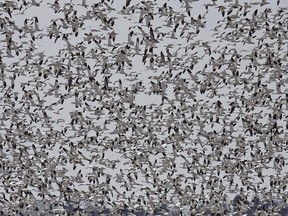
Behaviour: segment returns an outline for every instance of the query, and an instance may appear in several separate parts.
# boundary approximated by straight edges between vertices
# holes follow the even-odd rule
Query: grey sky
[[[70,28],[65,29],[64,11],[56,13],[43,1],[39,7],[31,6],[22,14],[12,13],[16,27],[32,29],[35,24],[34,16],[38,18],[40,31],[33,32],[36,39],[33,43],[28,29],[26,36],[9,25],[0,37],[4,72],[0,78],[8,85],[0,91],[2,111],[0,133],[2,141],[2,162],[15,166],[19,161],[19,155],[24,154],[23,163],[31,164],[29,168],[16,167],[11,181],[17,189],[25,185],[25,179],[19,179],[18,175],[31,175],[30,170],[34,170],[34,176],[44,181],[51,178],[49,193],[56,196],[55,200],[64,201],[58,183],[73,182],[69,187],[76,190],[71,194],[72,200],[98,202],[102,200],[109,206],[113,201],[119,204],[128,203],[132,209],[145,204],[137,204],[137,198],[146,197],[148,191],[151,195],[150,204],[160,202],[161,198],[173,206],[191,206],[189,197],[209,199],[212,189],[206,185],[215,179],[214,190],[231,201],[242,188],[250,198],[256,194],[243,185],[243,178],[256,187],[259,194],[268,192],[271,178],[286,179],[287,165],[281,167],[275,162],[275,158],[287,157],[285,142],[287,142],[285,91],[287,91],[287,75],[284,71],[287,60],[287,44],[287,30],[281,42],[277,36],[261,38],[267,34],[267,28],[287,29],[287,2],[283,0],[277,7],[276,2],[261,6],[256,0],[253,5],[248,1],[238,1],[241,6],[250,5],[246,17],[235,2],[212,1],[190,1],[190,18],[184,5],[189,1],[161,1],[144,3],[132,0],[129,7],[135,6],[135,14],[126,15],[120,12],[126,1],[116,1],[111,5],[100,4],[96,17],[84,19],[94,2],[87,0],[87,8],[81,6],[81,1],[72,1],[76,16],[84,22],[77,36]],[[249,136],[244,120],[255,122],[254,126],[267,130],[274,121],[269,117],[278,112],[279,103],[283,105],[281,110],[283,117],[277,121],[283,132],[272,139],[266,134]],[[159,36],[157,44],[150,44],[143,34],[151,35],[146,14],[141,25],[138,20],[145,8],[154,14],[154,20],[150,20],[155,35]],[[254,96],[259,79],[267,88],[262,87],[261,91],[271,91],[271,105],[255,105],[255,100],[266,101],[260,96]],[[282,65],[269,68],[264,67],[268,51],[264,43],[268,43],[275,58],[282,59]],[[18,58],[13,48],[9,57],[6,36],[12,28],[12,39],[21,51]],[[249,23],[256,11],[259,26],[250,41],[246,39],[249,35]],[[232,9],[229,19],[243,27],[242,36],[235,40],[237,30],[226,26],[228,12]],[[159,16],[158,11],[166,2],[172,15]],[[103,13],[116,24],[107,27],[101,19]],[[55,43],[55,32],[50,40],[54,20],[60,36]],[[152,93],[160,82],[166,92],[157,95]],[[37,198],[37,183],[27,187]],[[181,128],[180,135],[172,128],[174,135],[169,134],[168,126]],[[144,65],[142,61],[145,49],[154,51],[149,54]],[[119,71],[115,62],[122,57],[125,62]],[[92,184],[89,180],[97,176],[101,169],[104,175],[99,174],[98,183]],[[238,173],[234,168],[245,161],[244,170]],[[209,83],[213,83],[204,94],[200,94],[200,89]],[[236,110],[230,114],[230,102],[238,103]],[[127,175],[133,175],[139,173],[131,186]],[[174,183],[179,180],[178,186],[185,195],[177,194]],[[96,42],[87,43],[89,33],[94,34]],[[116,190],[109,188],[105,183],[109,177]],[[109,36],[116,32],[115,42],[108,42]],[[225,6],[225,18],[219,11],[219,6]],[[111,91],[105,93],[105,76]],[[50,177],[52,169],[57,171],[56,180]],[[165,63],[158,63],[162,52],[165,56]],[[232,67],[237,67],[239,77],[232,73]],[[128,35],[133,30],[132,42],[128,44]],[[64,33],[69,35],[68,43],[62,39]],[[110,191],[108,196],[100,195],[104,189]],[[190,129],[182,120],[193,122]],[[17,76],[14,90],[12,88],[13,76]],[[162,118],[156,117],[160,109],[164,113]],[[283,196],[272,190],[270,196]],[[224,108],[215,108],[219,100]],[[251,62],[251,57],[255,57],[257,52],[257,62]],[[79,118],[78,122],[71,124],[72,118]],[[268,20],[261,15],[266,9]],[[134,157],[141,167],[133,165]],[[62,159],[68,157],[67,164],[61,163]],[[13,142],[18,144],[16,149],[11,149]],[[122,182],[116,181],[123,172]],[[198,185],[193,193],[188,189]],[[220,123],[215,122],[216,116],[220,116]],[[28,146],[27,155],[21,152]],[[241,105],[241,94],[246,105]],[[269,153],[274,158],[268,163]],[[3,193],[7,186],[2,182]],[[18,129],[15,122],[22,122]],[[9,175],[2,168],[3,176]],[[78,20],[74,16],[70,24]],[[258,176],[261,169],[264,178]],[[282,7],[283,15],[277,14]],[[233,157],[237,148],[240,153]],[[9,17],[3,12],[1,18]],[[227,146],[221,144],[226,138]],[[40,165],[45,160],[46,168]],[[172,32],[178,22],[177,31]],[[224,85],[225,76],[229,84]],[[190,163],[191,172],[186,171]],[[57,74],[60,69],[64,70],[62,74]],[[206,164],[208,157],[212,164]],[[215,196],[211,202],[216,205]],[[38,64],[43,57],[43,65]],[[283,72],[281,79],[278,70]],[[126,52],[124,58],[120,51]],[[229,187],[231,178],[234,183]],[[169,18],[173,20],[169,27]],[[136,94],[132,90],[140,89]],[[241,136],[245,138],[241,145]],[[281,146],[275,147],[275,141]],[[165,187],[170,188],[164,194]],[[138,45],[140,52],[135,52]],[[213,96],[213,89],[218,93]],[[169,51],[172,55],[168,61]],[[245,88],[244,81],[249,82]],[[152,184],[156,178],[159,182]],[[85,58],[81,57],[84,50]],[[73,17],[73,12],[67,16]],[[73,58],[68,48],[72,50]],[[206,188],[201,192],[201,186]],[[6,209],[10,206],[3,204]]]

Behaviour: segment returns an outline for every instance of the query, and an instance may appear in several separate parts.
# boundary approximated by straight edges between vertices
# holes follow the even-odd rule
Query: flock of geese
[[[288,2],[284,0],[271,1],[263,0],[248,1],[236,0],[175,0],[77,1],[4,0],[0,4],[0,110],[0,215],[275,215],[287,215],[288,101],[288,45]]]

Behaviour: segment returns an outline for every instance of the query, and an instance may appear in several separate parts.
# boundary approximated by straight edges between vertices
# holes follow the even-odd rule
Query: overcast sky
[[[186,10],[185,1],[159,1],[151,3],[151,8],[140,1],[132,0],[129,6],[151,9],[155,17],[150,21],[155,35],[160,36],[153,49],[154,56],[160,56],[162,51],[167,57],[167,46],[174,62],[165,64],[149,63],[149,59],[143,64],[143,54],[146,47],[143,32],[150,34],[147,26],[148,18],[143,18],[143,23],[139,25],[140,9],[136,9],[134,14],[124,14],[122,9],[126,1],[116,1],[112,4],[102,5],[98,16],[106,15],[115,21],[113,27],[105,28],[101,20],[89,19],[83,21],[84,25],[79,27],[77,36],[68,28],[63,28],[64,11],[55,13],[46,2],[42,2],[39,7],[33,5],[21,13],[13,11],[12,19],[19,28],[25,28],[25,24],[34,26],[36,16],[39,23],[39,30],[33,33],[36,39],[34,43],[29,34],[13,30],[12,39],[22,51],[17,58],[14,49],[11,56],[6,52],[7,48],[6,36],[9,31],[4,28],[3,33],[0,37],[3,73],[1,79],[7,83],[8,87],[1,90],[0,97],[7,98],[7,94],[13,95],[11,99],[3,99],[0,103],[3,108],[0,131],[2,141],[18,133],[14,138],[18,145],[30,146],[29,151],[33,169],[41,169],[40,163],[35,157],[35,152],[46,152],[48,156],[43,156],[50,164],[50,168],[59,171],[67,169],[65,175],[72,179],[80,172],[84,175],[82,183],[74,181],[73,189],[88,191],[88,175],[94,175],[92,171],[95,167],[105,170],[103,176],[99,177],[99,182],[105,182],[111,175],[111,182],[121,194],[126,190],[121,183],[116,183],[117,175],[122,172],[126,175],[135,169],[130,159],[134,154],[138,160],[142,152],[154,166],[154,170],[150,170],[146,160],[142,168],[152,175],[158,173],[161,181],[167,181],[171,173],[163,169],[169,160],[164,160],[161,154],[154,155],[148,152],[155,153],[143,132],[148,128],[138,129],[139,137],[132,133],[131,126],[125,135],[132,146],[125,144],[126,152],[118,145],[115,151],[105,147],[121,139],[116,129],[117,121],[112,120],[121,116],[125,119],[134,114],[128,103],[121,107],[127,112],[120,112],[118,101],[126,101],[117,94],[121,89],[118,79],[122,79],[122,88],[134,89],[140,80],[143,84],[143,90],[136,94],[131,93],[127,95],[134,98],[134,103],[140,109],[146,105],[147,109],[138,114],[137,127],[153,125],[155,139],[159,148],[166,150],[168,158],[173,157],[173,144],[166,131],[169,125],[181,125],[183,115],[175,114],[180,107],[180,102],[176,100],[174,92],[181,79],[187,79],[187,89],[193,96],[183,98],[188,110],[183,111],[188,119],[192,113],[204,120],[216,112],[215,103],[221,101],[225,113],[229,113],[229,104],[234,101],[240,101],[233,96],[240,96],[246,89],[241,85],[225,85],[215,79],[215,74],[221,74],[228,77],[233,77],[226,63],[220,68],[213,71],[215,60],[225,53],[227,62],[236,51],[241,57],[238,68],[241,78],[257,83],[259,76],[263,76],[262,81],[273,91],[271,95],[275,104],[279,101],[284,101],[288,81],[286,72],[280,79],[263,70],[264,58],[264,48],[258,51],[258,46],[265,32],[264,28],[256,29],[250,43],[245,40],[249,32],[243,32],[244,37],[236,41],[226,41],[232,28],[225,28],[227,18],[223,18],[219,6],[224,6],[226,14],[233,7],[231,14],[235,23],[245,26],[245,19],[241,18],[242,10],[237,12],[238,5],[231,1],[216,1],[216,7],[212,1],[190,1],[190,18]],[[196,150],[201,164],[207,155],[215,154],[208,140],[199,134],[200,125],[195,125],[185,142],[179,141],[180,145],[184,151],[174,159],[177,165],[174,176],[183,175],[187,182],[182,182],[183,189],[188,185],[198,184],[195,194],[200,194],[202,184],[211,179],[228,159],[223,156],[221,161],[212,160],[212,164],[204,169],[207,174],[195,180],[190,180],[195,174],[187,173],[184,157],[193,162],[190,151]],[[240,5],[250,5],[246,17],[252,20],[256,10],[258,15],[268,10],[269,18],[266,22],[271,26],[281,22],[287,30],[287,1],[282,0],[277,7],[275,0],[266,5],[254,4],[239,0]],[[256,150],[250,149],[251,142],[268,155],[262,142],[265,136],[247,136],[239,120],[231,133],[229,145],[220,149],[223,155],[231,153],[237,146],[236,137],[245,136],[247,144],[246,154],[230,162],[235,165],[238,160],[252,160],[251,154]],[[260,184],[260,190],[269,186],[270,175],[285,176],[287,171],[286,165],[278,172],[271,160],[263,169],[263,183],[254,171],[246,175],[255,180],[255,185]],[[71,150],[70,141],[88,158],[101,157],[90,164],[86,159],[73,170],[74,163],[60,164],[62,155],[67,156],[63,148]],[[79,77],[79,83],[86,83],[92,73],[101,88],[105,82],[105,77],[109,77],[109,87],[114,88],[110,96],[99,97],[97,89],[88,84],[84,87],[74,82]],[[227,116],[227,126],[206,122],[203,129],[207,133],[216,131],[215,143],[225,127],[231,129],[230,124],[242,113],[238,110]],[[197,76],[200,83],[212,79],[218,96],[212,97],[210,93],[201,94],[194,81],[187,72],[182,74],[186,68],[191,68],[193,76]],[[171,104],[167,101],[160,107],[163,96],[150,93],[154,84],[162,77],[171,76],[172,79],[160,80],[165,87],[167,99],[176,105],[173,116],[169,110]],[[61,7],[66,4],[67,11],[72,4],[78,18],[87,15],[94,1],[86,0],[87,7],[82,6],[80,1],[61,1]],[[136,187],[127,191],[123,201],[133,193],[145,196],[145,186],[155,191],[151,184],[146,182],[144,173],[139,173]],[[269,121],[269,113],[273,113],[272,107],[253,105],[252,116],[258,118],[258,122],[264,125]],[[287,45],[276,51],[280,42],[274,38],[263,38],[270,45],[273,53],[283,60],[282,65],[286,64]],[[128,43],[130,47],[128,58],[132,66],[125,66],[123,71],[118,71],[114,63]],[[158,10],[165,2],[169,6],[172,16],[179,20],[184,19],[189,25],[180,23],[174,36],[175,20],[168,26],[170,16],[160,16]],[[49,38],[53,27],[55,21],[60,32],[69,34],[69,44],[62,39]],[[78,57],[72,58],[67,48],[68,44],[79,52],[84,51],[86,64],[90,66],[90,71],[83,67],[84,62]],[[84,119],[92,122],[91,127],[79,124],[73,129],[71,119],[80,111]],[[18,135],[24,131],[17,130],[12,123],[14,118],[18,122],[22,119],[27,131],[33,134],[33,138]],[[8,143],[3,152],[3,158],[11,163],[20,154],[18,150],[10,151]],[[79,141],[84,142],[96,136],[99,131],[99,145],[93,144],[87,148],[79,149]],[[174,195],[171,189],[166,195],[174,204],[185,205],[183,197]],[[163,119],[157,123],[150,117],[159,109],[167,109]],[[254,51],[259,57],[257,69],[248,69]],[[103,105],[115,107],[111,114],[107,109],[103,109],[103,115],[96,119],[97,112]],[[95,42],[87,43],[86,36],[90,33],[96,36],[99,46]],[[63,75],[58,76],[53,72],[61,63],[65,69]],[[59,196],[59,187],[53,181],[50,193]],[[272,154],[287,158],[286,147]],[[285,131],[278,139],[286,139],[285,120],[278,121]],[[226,190],[225,194],[231,199],[240,191]],[[240,175],[234,174],[234,184],[241,186]],[[243,96],[247,101],[253,103],[251,94],[246,91]],[[69,76],[73,78],[74,86],[68,91]],[[43,150],[43,145],[51,140],[51,148]],[[116,33],[115,41],[108,42],[109,35]],[[105,62],[110,66],[104,73],[101,72]],[[43,110],[49,116],[50,124],[43,117]],[[282,7],[285,11],[282,17],[276,14]],[[139,39],[139,55],[135,50],[137,38]],[[59,90],[50,92],[57,83],[60,83]],[[181,30],[184,35],[192,34],[191,40],[181,36]],[[15,107],[11,108],[11,103],[16,97],[20,98],[15,103]],[[203,23],[197,35],[197,21]],[[109,121],[106,130],[102,131],[105,121]],[[219,178],[225,178],[226,172],[221,171]],[[127,37],[133,30],[130,45]],[[282,109],[283,116],[287,117],[287,109]],[[47,72],[48,79],[38,75]],[[65,99],[64,103],[58,103],[62,95]],[[44,170],[36,173],[44,178]],[[274,149],[273,143],[267,141],[267,145]],[[1,18],[10,17],[3,11]],[[90,57],[96,49],[96,59]],[[18,117],[13,116],[15,110],[19,110]],[[12,90],[13,76],[17,77]],[[229,184],[223,179],[223,184],[226,188]],[[31,121],[33,115],[39,122]],[[37,65],[43,57],[43,65]],[[281,83],[280,93],[276,86]],[[32,94],[32,101],[26,94]],[[258,18],[261,25],[265,22]],[[287,44],[287,38],[281,42]],[[110,165],[116,163],[115,169]],[[93,101],[95,93],[97,100]],[[87,96],[87,102],[82,99]],[[66,134],[60,134],[64,129]],[[13,133],[8,135],[11,128]],[[31,190],[38,191],[31,186]],[[107,159],[107,164],[102,162]],[[26,109],[30,105],[30,111]]]

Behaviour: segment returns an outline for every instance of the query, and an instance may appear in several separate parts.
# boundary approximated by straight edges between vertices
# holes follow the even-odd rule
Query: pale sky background
[[[123,88],[129,88],[137,82],[142,80],[145,91],[135,95],[135,105],[146,106],[146,116],[139,114],[138,118],[142,117],[148,126],[152,121],[149,116],[156,112],[157,106],[161,104],[162,97],[158,95],[148,94],[152,81],[157,83],[157,79],[167,73],[169,65],[157,66],[149,66],[149,58],[144,66],[142,62],[142,55],[146,46],[140,45],[141,55],[128,56],[132,63],[131,67],[125,66],[125,74],[117,72],[115,66],[102,74],[101,71],[104,58],[97,52],[98,60],[86,57],[87,63],[93,69],[89,72],[85,69],[81,71],[72,66],[66,71],[64,76],[56,77],[52,70],[60,63],[67,66],[70,57],[67,52],[67,43],[60,38],[55,42],[47,37],[53,20],[60,26],[63,12],[54,13],[44,0],[39,7],[31,6],[22,14],[13,13],[13,20],[18,27],[24,26],[25,18],[29,24],[33,25],[33,16],[38,18],[40,30],[35,32],[36,42],[29,61],[29,65],[25,67],[25,59],[29,52],[21,52],[18,58],[12,50],[13,57],[7,57],[5,37],[5,29],[0,36],[2,59],[5,69],[1,79],[6,81],[8,86],[11,85],[10,79],[16,74],[15,89],[2,88],[0,95],[3,99],[0,104],[3,108],[0,129],[0,141],[8,143],[6,138],[18,133],[16,127],[11,125],[11,119],[17,119],[11,110],[5,112],[17,95],[19,99],[15,104],[14,110],[20,110],[18,117],[28,124],[31,118],[27,115],[28,111],[22,108],[25,99],[24,86],[26,91],[32,93],[30,113],[40,119],[39,123],[33,122],[24,129],[34,134],[34,138],[22,139],[17,135],[13,137],[18,145],[29,146],[29,158],[26,162],[32,161],[32,166],[36,173],[41,178],[45,179],[45,172],[38,159],[34,155],[34,151],[44,154],[42,159],[50,162],[47,169],[63,170],[68,178],[73,179],[81,172],[83,176],[83,183],[74,181],[72,188],[82,191],[88,191],[88,176],[94,175],[92,169],[103,169],[105,174],[98,178],[100,186],[96,190],[104,188],[101,183],[111,176],[110,184],[116,187],[119,193],[123,194],[126,188],[116,182],[117,176],[122,172],[126,175],[134,171],[129,157],[135,157],[140,161],[140,153],[144,154],[154,166],[154,170],[149,170],[148,162],[143,162],[143,169],[147,168],[151,175],[159,173],[159,179],[164,182],[169,178],[168,173],[161,171],[165,163],[161,154],[156,155],[150,154],[146,150],[154,152],[145,141],[146,137],[139,130],[139,138],[135,137],[130,129],[126,136],[134,139],[137,144],[126,147],[126,152],[115,150],[105,149],[105,145],[110,145],[112,140],[118,136],[115,132],[116,121],[107,124],[107,130],[101,131],[98,139],[102,145],[90,145],[90,151],[84,148],[80,149],[78,141],[83,141],[85,132],[88,140],[97,134],[97,130],[102,129],[104,122],[110,118],[120,117],[124,113],[119,113],[119,107],[116,100],[122,100],[119,96],[112,95],[101,101],[91,102],[96,89],[92,91],[89,82],[84,88],[74,86],[70,93],[65,89],[68,79],[69,71],[74,78],[77,73],[81,74],[80,83],[88,80],[88,74],[97,71],[96,80],[103,86],[105,76],[109,76],[109,87],[119,87],[118,79],[122,80]],[[203,75],[203,67],[207,64],[206,72],[212,72],[211,57],[218,58],[223,49],[228,46],[225,60],[230,59],[235,49],[242,57],[239,72],[241,76],[250,79],[252,72],[246,74],[250,60],[244,56],[252,53],[265,29],[257,29],[253,40],[256,44],[250,44],[241,42],[233,43],[217,38],[213,29],[219,24],[218,34],[227,34],[230,29],[224,29],[225,23],[217,6],[209,6],[213,1],[191,1],[191,17],[196,20],[200,14],[205,22],[205,28],[200,28],[200,33],[187,43],[187,38],[181,38],[180,33],[184,26],[180,24],[176,32],[177,39],[167,38],[158,42],[153,53],[159,56],[161,51],[166,54],[166,47],[172,45],[170,52],[177,55],[173,66],[171,82],[167,82],[166,91],[168,100],[175,99],[173,91],[175,86],[178,74],[193,63],[195,65],[192,72],[202,81],[210,78]],[[103,24],[98,20],[86,20],[77,37],[70,35],[69,42],[73,47],[82,42],[86,34],[92,32],[102,40],[101,45],[105,50],[108,63],[115,63],[115,55],[127,45],[129,32],[134,31],[132,39],[135,45],[136,38],[142,39],[141,31],[137,28],[140,14],[139,9],[132,15],[119,14],[126,1],[115,1],[112,6],[116,9],[109,12],[109,7],[103,12],[109,13],[108,17],[116,20],[113,29],[102,30]],[[232,91],[236,95],[241,95],[244,86],[228,85],[226,88],[222,82],[217,87],[219,97],[208,98],[209,94],[200,94],[199,90],[195,90],[193,82],[187,72],[178,76],[189,81],[188,85],[198,103],[193,102],[191,98],[186,98],[187,109],[191,109],[192,114],[194,104],[197,109],[194,115],[199,115],[201,119],[213,115],[213,108],[218,99],[222,102],[225,112],[229,113],[228,108],[234,98],[227,94]],[[183,166],[184,160],[179,154],[174,161],[177,165],[174,176],[182,175],[187,179],[187,183],[181,182],[183,188],[188,185],[198,184],[194,196],[200,195],[201,190],[201,184],[211,178],[223,164],[223,160],[213,162],[206,170],[206,175],[194,181],[190,179],[193,175]],[[61,156],[66,154],[60,146],[70,150],[70,141],[78,146],[74,151],[81,151],[85,158],[101,157],[104,152],[104,159],[110,160],[106,166],[96,161],[90,163],[83,159],[83,165],[78,164],[74,170],[72,163],[61,164]],[[189,151],[195,149],[199,154],[204,148],[199,144],[195,144],[196,140],[204,143],[205,155],[214,154],[211,147],[203,136],[199,136],[199,127],[195,124],[181,154],[193,162]],[[271,77],[271,73],[263,73],[263,82],[267,84],[267,88],[273,90],[272,97],[273,101],[284,101],[288,80],[287,74],[283,74],[282,80]],[[155,191],[151,184],[146,182],[144,174],[139,172],[137,185],[120,198],[113,197],[113,201],[121,203],[126,202],[128,197],[145,195],[147,187]],[[260,14],[266,9],[271,8],[271,16],[282,7],[285,11],[281,21],[287,30],[287,1],[282,0],[278,7],[275,0],[266,6],[252,5],[247,15],[250,20],[255,10]],[[286,164],[278,173],[272,161],[262,168],[264,183],[259,184],[259,193],[269,187],[270,175],[284,177],[288,173]],[[173,141],[169,141],[167,132],[162,133],[168,125],[166,119],[163,126],[159,123],[160,132],[154,124],[154,134],[159,142],[158,148],[165,148],[169,159],[173,152],[172,146]],[[185,11],[184,2],[174,1],[157,1],[154,12],[166,2],[177,13],[172,16],[185,16],[185,22],[190,19]],[[257,139],[261,141],[258,148],[263,152],[267,153],[261,143],[265,136],[255,136],[251,138],[246,134],[246,155],[232,161],[231,164],[236,164],[237,160],[252,160],[250,153],[254,152],[249,145]],[[155,34],[157,29],[161,32],[170,34],[175,25],[167,26],[167,16],[158,17],[151,21]],[[90,128],[85,127],[82,133],[78,124],[73,131],[70,124],[72,116],[81,111],[85,120],[90,119],[93,124]],[[25,50],[31,47],[30,36],[19,38],[23,33],[13,31],[12,39]],[[3,144],[2,163],[6,161],[13,164],[12,158],[18,158],[19,150],[8,150],[11,146]],[[50,95],[45,94],[55,85],[56,79],[61,84],[58,91],[59,95],[68,95],[64,102],[50,108],[51,104],[60,100],[54,92]],[[259,123],[265,124],[268,120],[268,114],[273,112],[267,107],[255,106],[254,115],[261,113],[262,119],[258,119]],[[87,0],[87,9],[81,5],[81,1],[72,1],[78,17],[85,15],[91,4],[96,2]],[[114,114],[109,113],[106,109],[100,119],[95,120],[95,111],[104,104],[106,99],[107,106],[114,106]],[[173,195],[171,190],[166,194],[172,205],[185,205],[184,197]],[[210,132],[214,130],[220,135],[223,125],[212,125],[206,123],[203,129]],[[60,134],[51,133],[42,117],[44,108],[51,121],[51,128]],[[229,145],[221,149],[223,156],[237,147],[235,140],[231,140]],[[101,50],[93,42],[86,46],[84,41],[85,56],[90,56],[91,49]],[[283,126],[284,133],[278,138],[287,143],[287,132],[284,118],[277,123]],[[234,126],[233,137],[243,134],[241,120]],[[56,182],[52,182],[49,192],[59,198],[59,188]],[[39,78],[37,73],[50,67],[52,69],[47,79]],[[113,30],[117,33],[115,42],[108,46],[108,36]],[[287,160],[287,147],[275,152],[275,156],[282,156]],[[79,91],[79,96],[82,107],[75,108],[75,90]],[[225,193],[228,201],[233,199],[239,191],[227,191]],[[254,179],[256,185],[261,182],[256,173],[247,171],[248,176]],[[91,110],[83,111],[83,96],[88,98],[86,102],[90,105]],[[89,195],[89,200],[98,201],[102,199],[97,193]],[[283,45],[283,49],[275,54],[283,57],[287,52],[287,45]],[[228,9],[234,1],[229,2],[217,1],[216,5],[224,5]],[[172,122],[179,124],[184,119],[180,116],[175,116]],[[234,183],[242,187],[239,176],[234,174]],[[228,122],[238,117],[238,110],[228,117]],[[50,140],[53,147],[44,150],[42,146]],[[42,107],[32,105],[33,101],[37,103],[37,96],[41,99]],[[142,28],[149,36],[149,28],[145,27],[145,18],[142,24]],[[43,57],[44,61],[43,68],[37,66],[37,62]],[[125,116],[132,111],[127,104],[123,107],[126,111]],[[279,82],[283,82],[280,95],[276,87]],[[71,33],[71,29],[60,28],[61,33]],[[246,91],[244,95],[248,102],[253,92],[249,94]],[[141,5],[140,1],[132,0],[130,5]],[[192,24],[186,32],[196,32]],[[211,46],[212,54],[208,55],[207,46]],[[282,109],[283,116],[287,117],[287,109]],[[36,187],[28,186],[32,191],[37,193]],[[274,52],[277,48],[276,42],[271,48]],[[8,94],[13,95],[12,99],[5,100]],[[197,108],[197,104],[205,104],[202,109]],[[219,178],[225,177],[225,172],[221,171]],[[228,183],[223,178],[223,185],[228,188]],[[67,129],[65,136],[61,136],[61,131]],[[252,70],[255,74],[253,82],[257,81],[256,77],[257,71]],[[161,109],[168,108],[170,104],[166,103]],[[175,101],[175,107],[180,107],[179,101]],[[2,12],[1,19],[9,15]],[[115,169],[110,168],[112,163],[116,163]],[[12,134],[8,136],[10,125],[12,129]],[[62,5],[71,1],[60,1]],[[207,15],[205,8],[208,4],[209,8]],[[229,77],[231,72],[226,69],[226,73]],[[266,61],[261,59],[258,63],[262,64]],[[164,118],[172,117],[170,112]],[[204,157],[200,157],[200,163],[203,163]],[[72,200],[78,198],[76,192]],[[135,48],[130,45],[132,54]],[[265,56],[262,50],[258,55]],[[79,200],[84,202],[84,198],[80,196]],[[276,41],[267,39],[267,43]],[[215,135],[215,142],[220,138]],[[36,86],[42,90],[35,91]],[[23,183],[18,180],[15,185]],[[238,3],[244,5],[245,0]],[[14,62],[18,64],[12,69]],[[21,173],[18,168],[16,175]],[[287,44],[287,38],[282,41]],[[283,66],[288,61],[282,61]],[[61,182],[60,176],[56,181]],[[32,146],[37,146],[35,151]],[[277,196],[276,191],[272,196]],[[235,14],[236,8],[231,14]],[[44,152],[49,153],[46,157]],[[184,52],[186,46],[188,51]],[[195,45],[195,49],[190,48]],[[147,109],[152,106],[152,110]],[[19,134],[24,132],[19,130]],[[99,99],[100,95],[95,96]],[[256,3],[261,1],[252,1]],[[227,125],[226,129],[231,127]]]

